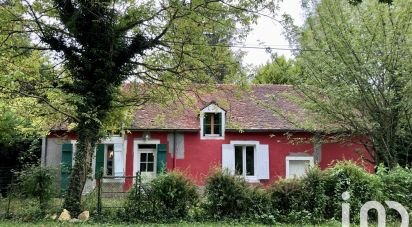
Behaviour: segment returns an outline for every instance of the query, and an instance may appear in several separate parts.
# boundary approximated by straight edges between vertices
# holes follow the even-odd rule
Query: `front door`
[[[137,159],[137,163],[138,171],[140,171],[142,178],[143,181],[153,179],[156,175],[156,144],[138,144],[138,150],[137,155],[138,155]]]

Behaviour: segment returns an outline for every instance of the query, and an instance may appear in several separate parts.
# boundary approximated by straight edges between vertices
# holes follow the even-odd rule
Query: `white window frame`
[[[139,139],[135,139],[133,142],[133,175],[137,174],[135,173],[141,168],[137,166],[141,164],[140,163],[140,160],[138,163],[139,158],[139,154],[138,145],[141,144],[156,144],[156,148],[160,143],[160,140],[149,140]],[[154,155],[155,160],[153,161],[155,162],[154,169],[154,174],[156,175],[157,157],[157,147],[154,152],[155,152]]]
[[[257,183],[261,181],[258,179],[256,174],[257,170],[257,146],[261,143],[258,141],[230,141],[230,144],[233,145],[233,149],[235,149],[235,146],[242,146],[242,164],[244,168],[245,172],[241,177],[244,177],[246,181],[252,183]],[[254,175],[252,176],[246,176],[246,170],[245,166],[246,162],[246,146],[253,146],[254,148]]]
[[[213,103],[211,104],[200,111],[200,135],[202,140],[206,140],[215,139],[222,140],[224,139],[225,131],[225,111],[216,105],[216,104]],[[208,134],[204,135],[204,118],[206,113],[220,113],[221,115],[221,131],[222,135],[212,134]]]
[[[104,176],[107,176],[106,172],[107,170],[107,145],[108,145],[112,144],[114,147],[114,144],[123,144],[123,149],[122,153],[123,157],[122,159],[123,163],[123,175],[125,175],[126,160],[127,146],[127,141],[123,136],[119,135],[112,135],[112,136],[105,138],[98,143],[99,144],[103,144],[104,146],[104,164],[103,166],[104,170],[103,172]],[[117,178],[113,178],[107,179],[104,181],[111,182],[124,182],[125,178],[119,177]],[[97,151],[95,146],[93,161],[92,164],[92,168],[93,176],[95,175],[95,171],[96,153]],[[113,173],[111,177],[116,177],[114,176],[115,168],[115,161],[113,158]]]
[[[314,165],[314,157],[312,156],[286,156],[286,177],[287,179],[292,178],[295,176],[290,176],[290,161],[309,161],[309,167],[313,167]]]
[[[108,144],[103,144],[104,146],[104,170],[103,172],[104,176],[114,177],[115,166],[114,155],[115,155],[114,148],[114,144],[112,143],[106,143]],[[113,151],[112,168],[112,175],[107,175],[107,160],[108,162],[107,156],[108,146],[111,145],[113,146]]]
[[[257,163],[256,162],[256,149],[257,151],[256,145],[237,144],[234,144],[235,150],[235,157],[236,155],[236,146],[241,147],[242,147],[242,167],[243,171],[242,175],[236,175],[239,176],[244,177],[248,182],[252,182],[256,181],[259,182],[256,175],[257,168],[256,167]],[[251,175],[246,175],[246,147],[252,147],[254,148],[253,153],[253,173],[255,174]],[[235,176],[236,174],[236,164],[235,166]],[[236,161],[236,158],[235,159]]]

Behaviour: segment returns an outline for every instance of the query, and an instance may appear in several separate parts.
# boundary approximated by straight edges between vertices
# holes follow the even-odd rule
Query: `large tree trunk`
[[[82,122],[84,123],[79,123],[77,134],[78,137],[77,142],[74,165],[70,177],[70,182],[69,186],[64,202],[64,208],[70,211],[71,214],[77,216],[81,211],[81,198],[82,194],[88,175],[91,171],[93,157],[95,144],[96,144],[99,138],[100,126],[99,124],[88,123]]]

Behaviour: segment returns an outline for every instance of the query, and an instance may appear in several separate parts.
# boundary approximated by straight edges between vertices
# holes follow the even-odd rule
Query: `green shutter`
[[[157,147],[157,164],[156,173],[159,174],[165,172],[166,168],[166,163],[167,145],[165,144],[158,144]]]
[[[215,130],[216,134],[220,134],[218,135],[222,136],[222,113],[216,113],[215,116]]]
[[[62,146],[62,150],[61,169],[61,190],[62,192],[66,191],[69,183],[69,179],[71,171],[72,163],[73,144],[63,144]]]
[[[100,176],[99,174],[103,173],[104,163],[104,144],[97,144],[96,147],[96,153],[95,174],[95,178],[98,178]]]

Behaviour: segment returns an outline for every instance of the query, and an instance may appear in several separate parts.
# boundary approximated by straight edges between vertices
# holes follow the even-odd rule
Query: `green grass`
[[[29,227],[33,226],[38,227],[71,226],[98,227],[96,226],[111,227],[141,226],[158,227],[189,227],[193,226],[200,227],[211,227],[218,226],[222,227],[241,226],[250,226],[255,227],[266,226],[261,224],[242,223],[224,222],[203,222],[205,223],[197,222],[182,222],[167,224],[135,224],[117,223],[113,224],[109,223],[69,223],[65,222],[63,223],[56,221],[50,221],[28,222],[21,222],[6,220],[0,220],[0,227],[4,227],[8,226],[13,227]],[[341,227],[341,223],[336,221],[334,222],[328,222],[321,224],[317,225],[311,224],[279,224],[275,226],[290,227],[314,227],[312,226],[321,227]],[[398,227],[401,225],[398,223],[389,223],[385,226],[390,227]],[[369,225],[370,226],[377,226],[376,222]],[[351,224],[352,227],[357,227],[360,225]]]
[[[28,227],[35,226],[42,227],[65,226],[82,226],[89,227],[87,226],[94,227],[101,226],[114,227],[137,226],[165,227],[189,227],[193,226],[204,227],[210,227],[219,226],[223,227],[238,226],[266,226],[259,224],[241,223],[221,222],[207,222],[203,223],[197,222],[183,222],[167,224],[120,224],[98,223],[61,223],[57,221],[50,221],[28,222],[4,221],[0,221],[0,227],[4,227],[8,226],[12,227],[17,226]],[[316,226],[323,227],[339,227],[342,225],[337,222],[330,222],[320,225],[316,225]],[[293,227],[297,226],[302,227],[313,227],[314,225],[304,225],[300,224],[296,225],[290,224],[282,224],[276,226],[289,227]]]

